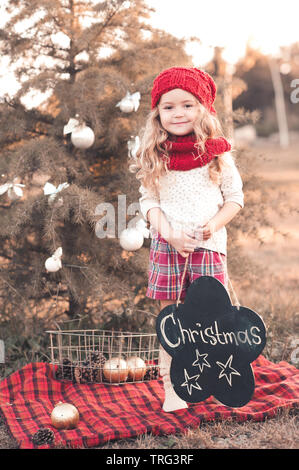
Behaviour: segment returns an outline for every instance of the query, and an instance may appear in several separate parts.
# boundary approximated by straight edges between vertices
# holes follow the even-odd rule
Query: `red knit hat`
[[[151,102],[152,109],[157,105],[162,95],[163,94],[173,89],[180,88],[194,95],[211,113],[216,114],[216,110],[212,106],[216,96],[216,85],[214,81],[208,73],[204,72],[197,68],[189,67],[172,67],[161,72],[154,80],[151,94],[152,98],[152,104]]]

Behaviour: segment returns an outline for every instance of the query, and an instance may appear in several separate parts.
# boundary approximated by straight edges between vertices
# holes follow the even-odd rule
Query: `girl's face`
[[[182,136],[191,133],[193,130],[193,123],[197,116],[199,111],[199,107],[196,98],[190,93],[184,90],[178,88],[170,91],[162,95],[158,107],[161,124],[166,131],[177,136]]]

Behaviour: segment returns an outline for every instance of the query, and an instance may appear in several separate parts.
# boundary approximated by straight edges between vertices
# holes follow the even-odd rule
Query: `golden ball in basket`
[[[103,373],[105,378],[108,382],[113,383],[123,382],[127,380],[128,376],[128,369],[126,361],[120,358],[116,357],[110,359],[106,361],[103,367]]]
[[[130,379],[134,381],[141,381],[145,375],[147,370],[145,362],[140,357],[136,356],[131,356],[133,357],[128,358],[126,362],[127,363],[129,380]]]

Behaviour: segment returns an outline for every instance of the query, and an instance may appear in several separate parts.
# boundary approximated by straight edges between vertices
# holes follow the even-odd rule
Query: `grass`
[[[143,435],[135,439],[131,439],[107,444],[100,448],[106,449],[209,449],[274,449],[272,448],[289,449],[298,448],[298,416],[294,416],[287,411],[283,411],[274,419],[270,419],[263,422],[250,422],[238,423],[231,421],[216,422],[204,424],[196,429],[188,430],[183,434],[164,436]]]

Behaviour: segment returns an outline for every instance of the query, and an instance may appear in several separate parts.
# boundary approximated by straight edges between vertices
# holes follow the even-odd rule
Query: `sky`
[[[233,64],[244,55],[247,43],[267,54],[277,54],[280,46],[286,45],[299,41],[298,23],[299,13],[299,0],[293,0],[209,0],[144,0],[157,11],[151,15],[150,22],[152,26],[166,31],[179,38],[197,37],[198,41],[194,42],[187,41],[186,51],[193,57],[194,66],[203,67],[213,56],[213,47],[218,46],[224,47],[223,56],[229,63]],[[2,93],[16,91],[18,87],[13,75],[7,68],[7,59],[2,57],[0,75],[0,89]],[[5,2],[0,3],[0,28],[5,21],[4,8]]]
[[[156,13],[152,14],[151,24],[156,27],[165,30],[175,36],[180,37],[196,36],[201,41],[201,45],[195,44],[189,46],[188,52],[192,54],[197,66],[210,60],[213,46],[220,46],[225,47],[224,55],[230,63],[234,63],[245,54],[246,42],[250,40],[251,45],[267,54],[276,54],[280,46],[287,45],[299,40],[299,30],[298,26],[299,16],[299,0],[210,0],[146,0],[146,3],[156,9]]]

